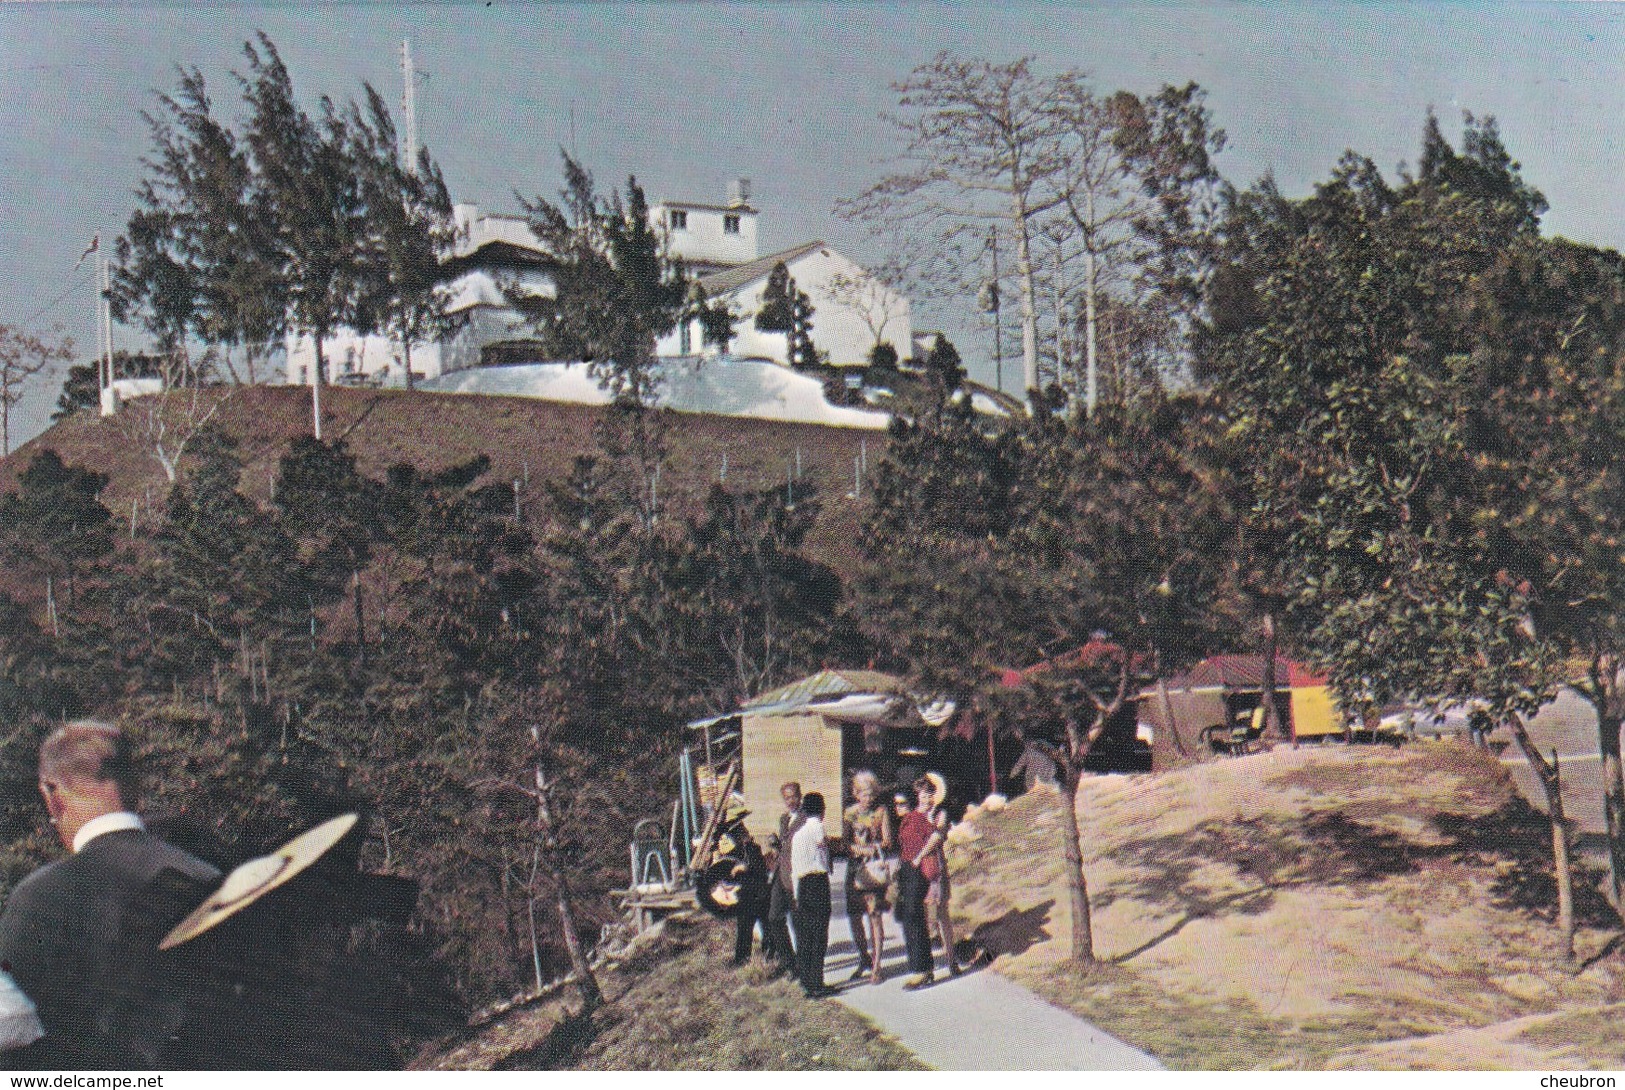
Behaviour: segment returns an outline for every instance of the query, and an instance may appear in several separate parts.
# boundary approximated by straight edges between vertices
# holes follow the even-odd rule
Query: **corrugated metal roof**
[[[1229,654],[1212,656],[1199,662],[1183,675],[1167,679],[1169,688],[1174,690],[1227,689],[1238,690],[1261,689],[1263,678],[1264,656],[1255,654]],[[1275,684],[1280,688],[1324,686],[1327,681],[1303,664],[1278,655],[1275,664]]]
[[[902,681],[894,675],[876,671],[840,669],[823,671],[756,697],[741,709],[746,712],[770,707],[799,705],[820,697],[862,692],[885,693],[902,693],[906,691]]]

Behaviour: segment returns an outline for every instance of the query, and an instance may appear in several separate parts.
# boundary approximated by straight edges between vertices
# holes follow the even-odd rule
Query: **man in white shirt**
[[[162,986],[157,941],[220,880],[216,869],[149,833],[127,802],[134,799],[134,768],[127,739],[112,725],[87,720],[71,723],[52,734],[41,747],[38,786],[60,841],[74,854],[33,873],[12,892],[0,917],[0,966],[36,1005],[46,1035],[24,1050],[4,1056],[7,1065],[55,1069],[88,1068],[147,1068],[173,1065],[172,1043],[185,1031],[186,1008],[179,988]]]
[[[824,983],[824,965],[831,911],[830,870],[830,851],[824,823],[825,801],[821,793],[811,792],[802,799],[801,810],[806,819],[794,834],[790,844],[791,872],[796,892],[794,919],[799,980],[808,998],[822,998],[833,993]]]

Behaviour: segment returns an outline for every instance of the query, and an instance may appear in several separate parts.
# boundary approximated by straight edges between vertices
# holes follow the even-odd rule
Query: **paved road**
[[[1565,815],[1574,822],[1582,837],[1582,848],[1588,847],[1586,841],[1605,832],[1600,756],[1595,715],[1590,705],[1573,693],[1565,691],[1530,723],[1530,737],[1548,759],[1555,748],[1559,759]],[[1541,811],[1545,811],[1544,794],[1533,772],[1508,731],[1503,728],[1491,735],[1492,739],[1509,743],[1501,757],[1524,796]]]
[[[1127,1045],[1089,1023],[1049,1003],[992,970],[984,967],[958,978],[939,977],[939,983],[916,993],[902,991],[907,976],[901,934],[894,918],[887,916],[885,978],[880,986],[844,983],[856,966],[856,956],[845,914],[844,884],[838,872],[833,881],[834,906],[826,971],[826,980],[843,988],[838,999],[891,1034],[926,1063],[941,1070],[1154,1070],[1162,1067],[1154,1058]]]

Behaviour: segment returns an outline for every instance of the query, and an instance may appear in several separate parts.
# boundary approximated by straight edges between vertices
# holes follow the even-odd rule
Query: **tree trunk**
[[[559,863],[552,819],[551,790],[544,766],[539,755],[534,769],[537,832],[540,856],[554,884],[564,941],[583,1000],[583,1014],[589,1014],[603,1004],[603,996],[581,944],[574,921],[568,879]],[[534,742],[541,747],[540,729],[533,725],[531,732]]]
[[[1625,919],[1625,868],[1625,778],[1622,773],[1619,720],[1609,712],[1608,690],[1596,685],[1600,680],[1598,672],[1593,671],[1593,687],[1586,695],[1596,714],[1602,773],[1606,828],[1610,865],[1610,886],[1615,910]]]
[[[1085,249],[1085,341],[1086,367],[1085,402],[1086,413],[1093,417],[1098,401],[1098,358],[1097,335],[1098,307],[1098,273],[1096,256],[1091,242]]]
[[[1056,381],[1069,391],[1074,404],[1071,411],[1077,413],[1075,377],[1070,373],[1065,332],[1063,292],[1062,288],[1063,260],[1061,245],[1057,241],[1054,252],[1054,276],[1052,286],[1052,301],[1054,320],[1056,328]]]
[[[315,367],[311,385],[312,391],[313,437],[318,441],[322,439],[320,390],[323,384],[325,363],[323,353],[321,336],[317,333],[313,338],[315,349]]]
[[[552,848],[548,847],[544,851],[550,875],[555,884],[557,903],[564,939],[584,1004],[583,1013],[591,1013],[603,1004],[603,996],[587,959],[574,923],[569,884],[562,868],[558,866]]]
[[[1071,959],[1082,967],[1094,964],[1091,916],[1081,850],[1081,837],[1077,815],[1078,794],[1082,773],[1068,761],[1062,766],[1063,802],[1066,817],[1062,824],[1070,911],[1072,919],[1071,934]]]
[[[360,578],[361,571],[357,569],[352,572],[353,608],[356,633],[357,661],[359,667],[364,669],[366,664],[366,640],[364,624],[364,614],[363,593]]]
[[[1159,670],[1157,689],[1160,708],[1162,712],[1165,727],[1172,739],[1176,750],[1181,756],[1190,756],[1178,728],[1166,680]]]
[[[1267,737],[1285,739],[1286,733],[1281,724],[1275,697],[1277,681],[1275,671],[1277,648],[1277,631],[1273,612],[1265,612],[1262,623],[1264,639],[1263,650],[1263,668],[1261,686],[1261,704],[1263,712],[1262,734]],[[1297,743],[1295,733],[1292,739],[1295,748]]]
[[[402,342],[403,346],[403,361],[405,369],[405,385],[408,390],[415,390],[415,385],[412,366],[411,340],[409,336],[403,336]]]
[[[1558,896],[1559,954],[1566,964],[1574,961],[1573,883],[1567,827],[1560,791],[1560,772],[1555,751],[1551,764],[1544,759],[1530,738],[1521,716],[1514,715],[1510,721],[1515,740],[1539,780],[1548,806],[1554,857],[1554,867]]]
[[[1035,414],[1038,403],[1032,392],[1039,390],[1036,319],[1037,308],[1025,204],[1018,199],[1014,208],[1016,222],[1018,275],[1021,295],[1024,396],[1028,402],[1029,412]]]

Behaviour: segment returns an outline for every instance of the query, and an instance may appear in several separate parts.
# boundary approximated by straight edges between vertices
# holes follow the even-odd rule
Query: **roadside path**
[[[954,979],[939,971],[937,984],[917,992],[904,992],[903,983],[908,978],[900,929],[889,913],[886,920],[885,980],[880,986],[845,982],[857,963],[844,905],[843,861],[838,861],[832,881],[833,909],[825,979],[842,989],[837,1000],[869,1018],[928,1064],[942,1070],[1154,1070],[1162,1067],[1154,1058],[1122,1042],[1089,1023],[1049,1003],[985,966]]]

